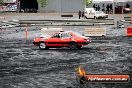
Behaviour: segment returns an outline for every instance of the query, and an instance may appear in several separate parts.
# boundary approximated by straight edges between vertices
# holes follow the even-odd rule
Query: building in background
[[[79,10],[83,10],[85,6],[84,4],[84,0],[47,0],[46,6],[45,4],[43,7],[40,1],[40,0],[17,0],[18,4],[18,9],[22,12],[34,12],[34,9],[36,13],[36,10],[40,12],[60,12],[58,13],[65,12],[78,12]]]
[[[85,6],[86,8],[84,1],[86,0],[46,0],[46,3],[43,7],[42,4],[40,1],[41,0],[17,0],[16,3],[17,1],[17,6],[19,11],[24,12],[50,12],[65,13],[71,13],[78,12],[80,10],[84,10]],[[91,7],[89,8],[93,7],[95,10],[104,11],[106,13],[113,13],[115,9],[118,10],[116,9],[118,6],[122,7],[120,6],[127,7],[125,6],[130,6],[131,9],[132,7],[132,0],[93,0],[91,1],[93,2],[86,7]]]
[[[58,12],[62,13],[67,12],[79,12],[77,11],[82,10],[86,7],[85,5],[85,0],[47,0],[47,3],[45,7],[41,7],[41,5],[39,2],[39,11],[42,12]],[[89,8],[93,7],[95,10],[104,11],[106,13],[112,13],[114,12],[113,9],[115,10],[115,8],[117,13],[118,11],[116,10],[120,7],[125,8],[126,6],[130,6],[131,9],[132,7],[132,0],[92,0],[92,3],[87,6],[87,7],[91,7]]]
[[[63,13],[68,12],[66,13],[71,12],[78,12],[79,10],[83,10],[85,7],[84,0],[47,0],[47,5],[45,7],[41,7],[41,6],[39,2],[39,11],[42,12],[56,12]]]

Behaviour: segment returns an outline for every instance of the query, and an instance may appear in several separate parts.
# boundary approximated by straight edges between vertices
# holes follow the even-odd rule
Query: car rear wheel
[[[70,42],[69,44],[69,48],[73,50],[77,49],[77,43],[73,42]]]
[[[80,49],[83,47],[81,46],[76,47],[79,49]]]
[[[80,78],[80,84],[85,84],[86,82],[86,78],[84,76]]]
[[[42,49],[48,49],[48,48],[44,42],[40,42],[39,44],[39,48]]]

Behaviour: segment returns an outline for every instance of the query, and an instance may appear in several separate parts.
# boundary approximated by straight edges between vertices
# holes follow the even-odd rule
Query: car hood
[[[41,35],[40,37],[44,39],[48,39],[52,36],[50,35]]]

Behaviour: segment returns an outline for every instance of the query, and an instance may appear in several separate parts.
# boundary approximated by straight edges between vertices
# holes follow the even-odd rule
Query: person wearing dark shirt
[[[82,17],[84,17],[84,9],[82,12]]]
[[[79,19],[81,18],[81,13],[80,9],[78,13]]]

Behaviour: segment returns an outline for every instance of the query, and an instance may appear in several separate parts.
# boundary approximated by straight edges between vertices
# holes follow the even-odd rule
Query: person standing
[[[93,6],[94,10],[95,8],[95,3]]]
[[[100,11],[100,6],[98,4],[97,11]]]
[[[112,4],[109,5],[110,13],[114,12],[113,11],[112,6],[113,8]]]
[[[105,12],[105,8],[104,10],[105,6],[103,3],[102,7],[103,7],[102,11]]]
[[[106,13],[109,14],[109,3],[106,7]]]
[[[78,13],[79,19],[81,18],[81,13],[80,9]]]
[[[84,9],[81,14],[83,19],[84,16]]]
[[[95,9],[97,12],[98,7],[96,4]]]

